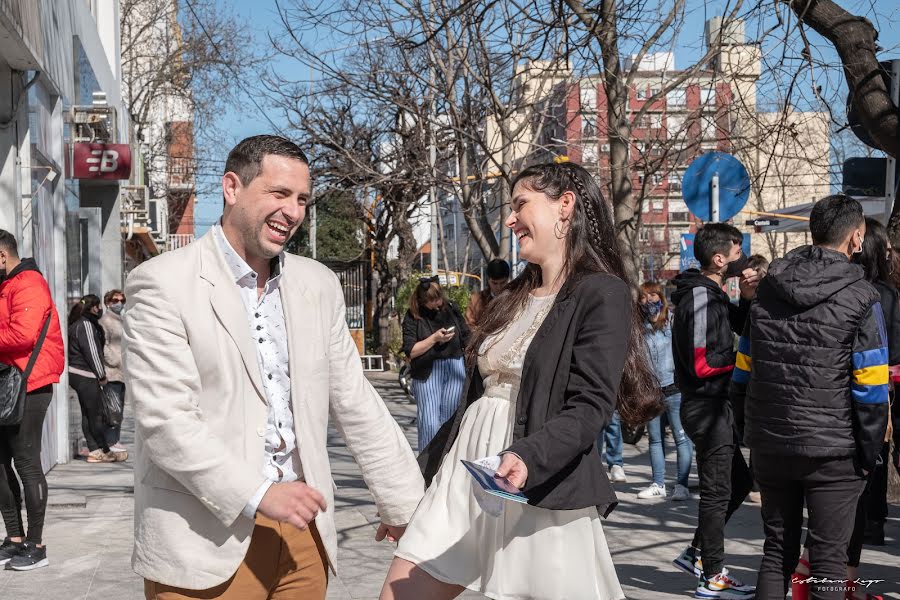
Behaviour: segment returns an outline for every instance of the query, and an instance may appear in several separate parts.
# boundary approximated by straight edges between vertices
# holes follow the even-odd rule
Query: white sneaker
[[[681,501],[690,500],[692,496],[688,488],[679,484],[676,484],[672,493],[670,499],[674,501]]]
[[[613,482],[622,483],[627,482],[627,478],[624,471],[623,467],[619,465],[614,465],[610,468],[609,475],[610,473],[610,478]]]
[[[666,495],[666,491],[664,486],[660,486],[654,482],[649,487],[645,489],[640,491],[637,495],[637,499],[643,499],[664,498]]]

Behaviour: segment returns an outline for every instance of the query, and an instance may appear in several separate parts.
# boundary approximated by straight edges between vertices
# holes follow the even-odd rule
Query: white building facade
[[[113,0],[0,0],[0,227],[16,235],[22,257],[33,256],[49,284],[63,327],[70,303],[88,292],[102,296],[106,290],[122,287],[122,248],[119,208],[119,180],[71,179],[73,140],[89,131],[93,141],[116,144],[127,143],[126,115],[121,109],[119,58],[119,3]],[[57,388],[44,425],[43,468],[71,459],[74,443],[69,429],[80,430],[80,423],[72,423],[65,373]]]

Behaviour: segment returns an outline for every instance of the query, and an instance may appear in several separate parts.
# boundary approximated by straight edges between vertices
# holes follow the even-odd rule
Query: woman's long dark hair
[[[100,306],[101,302],[100,298],[93,294],[89,294],[82,297],[80,301],[73,305],[68,316],[68,324],[70,325],[83,316],[89,313],[95,307]]]
[[[513,180],[512,189],[521,184],[533,191],[543,193],[556,202],[565,192],[572,192],[576,197],[567,238],[563,271],[569,282],[574,282],[591,273],[609,273],[618,277],[633,287],[620,255],[611,207],[604,199],[596,182],[584,168],[571,162],[540,164],[526,168]],[[632,301],[632,322],[624,371],[618,391],[617,406],[621,417],[628,425],[644,424],[662,411],[661,398],[644,349],[642,318],[638,303]],[[541,269],[538,265],[530,264],[491,302],[491,310],[482,312],[466,355],[470,363],[475,360],[479,349],[486,338],[503,330],[523,309],[531,291],[542,285]]]
[[[893,286],[892,271],[892,261],[888,256],[888,249],[890,244],[886,228],[878,221],[866,216],[866,233],[863,241],[862,252],[854,257],[856,262],[861,265],[864,269],[866,279],[870,282],[878,281]]]

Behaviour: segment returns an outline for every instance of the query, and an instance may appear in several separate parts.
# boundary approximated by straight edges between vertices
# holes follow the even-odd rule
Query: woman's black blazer
[[[516,408],[513,441],[507,450],[521,456],[528,469],[528,478],[523,490],[531,505],[549,509],[566,510],[597,506],[601,515],[606,516],[615,507],[617,500],[596,446],[598,435],[612,418],[629,343],[633,315],[631,291],[626,283],[611,274],[593,273],[570,279],[560,291],[551,310],[536,334],[526,354]],[[428,485],[457,436],[463,412],[484,393],[483,382],[476,365],[470,365],[460,407],[454,418],[448,421],[418,458]]]

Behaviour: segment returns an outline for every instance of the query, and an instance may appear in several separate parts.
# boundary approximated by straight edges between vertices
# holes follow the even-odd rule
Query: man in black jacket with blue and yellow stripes
[[[754,476],[760,487],[765,535],[764,553],[757,585],[757,599],[784,598],[800,554],[804,503],[808,511],[808,545],[811,568],[813,599],[843,599],[848,547],[857,501],[882,446],[888,417],[888,361],[884,320],[877,291],[865,280],[863,269],[848,260],[862,248],[866,227],[861,204],[845,195],[833,195],[817,202],[810,215],[810,229],[814,245],[797,248],[773,263],[760,286],[738,349],[737,363],[733,375],[732,402],[745,405],[745,442],[751,449]]]

